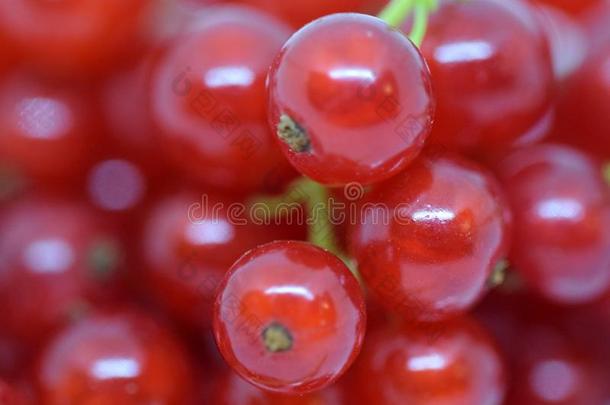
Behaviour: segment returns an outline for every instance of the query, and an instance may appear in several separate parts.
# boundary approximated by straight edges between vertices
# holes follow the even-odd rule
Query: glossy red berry
[[[228,372],[217,380],[212,400],[212,403],[216,405],[253,405],[257,404],[272,405],[342,405],[347,403],[346,390],[340,383],[336,383],[320,391],[315,392],[302,395],[290,395],[265,391],[248,383],[234,373]]]
[[[235,263],[220,286],[215,306],[214,321],[214,333],[221,353],[227,362],[239,375],[258,387],[271,391],[295,394],[302,394],[322,389],[332,383],[347,370],[359,352],[364,336],[366,325],[364,301],[359,284],[344,264],[332,254],[305,242],[278,241],[255,248],[244,255]]]
[[[116,298],[120,286],[123,252],[122,245],[111,229],[100,221],[95,211],[79,203],[50,198],[38,198],[15,202],[4,210],[0,217],[0,307],[4,308],[0,315],[3,331],[26,342],[40,342],[69,321],[82,315],[91,306],[111,301]]]
[[[293,177],[293,173],[278,149],[267,125],[265,102],[265,78],[273,59],[291,31],[275,19],[250,9],[233,7],[223,7],[208,12],[170,47],[159,63],[152,81],[152,115],[161,131],[161,141],[174,165],[188,176],[213,186],[243,193],[269,187],[269,178],[279,173],[285,179]]]
[[[182,192],[162,199],[154,205],[146,217],[142,237],[141,256],[146,269],[143,278],[147,285],[147,292],[153,296],[177,318],[190,325],[205,328],[211,325],[212,309],[217,288],[230,266],[246,251],[259,245],[279,239],[304,237],[304,232],[297,227],[291,228],[278,225],[255,225],[247,215],[236,215],[237,211],[231,208],[242,206],[239,202],[221,195],[199,194],[192,192]]]
[[[420,158],[407,169],[392,179],[375,186],[360,203],[358,214],[349,235],[350,249],[357,261],[359,270],[368,286],[386,308],[412,319],[429,321],[453,316],[470,308],[485,291],[486,283],[494,268],[507,252],[509,215],[495,179],[477,166],[456,158],[435,156]]]
[[[0,159],[5,166],[9,166],[28,178],[44,183],[55,182],[65,184],[80,177],[99,146],[99,130],[93,105],[84,88],[55,85],[20,74],[12,74],[5,77],[0,83]]]
[[[458,405],[484,404],[497,405],[501,404],[506,390],[506,379],[503,362],[501,356],[492,340],[480,326],[470,319],[458,319],[442,324],[424,327],[414,325],[384,326],[369,332],[362,352],[354,367],[352,378],[354,403],[359,404],[375,403],[393,405],[403,404],[422,405],[435,404]]]
[[[595,162],[586,155],[571,148],[557,145],[537,145],[515,151],[507,156],[498,166],[498,172],[510,201],[514,217],[514,237],[510,260],[515,269],[534,287],[547,298],[560,303],[578,303],[592,300],[605,292],[610,286],[610,193]]]
[[[276,134],[283,151],[295,168],[303,174],[323,184],[336,185],[354,182],[369,184],[391,177],[402,169],[418,155],[431,128],[434,106],[428,69],[418,50],[400,31],[389,28],[382,20],[370,16],[346,13],[324,17],[306,26],[293,35],[283,47],[271,69],[268,80],[269,102],[269,124]]]
[[[178,340],[168,331],[141,313],[133,311],[95,315],[67,328],[52,340],[41,356],[36,377],[42,403],[48,405],[78,404],[89,405],[114,404],[128,405],[155,404],[186,405],[192,389],[192,374],[191,365]]]
[[[142,47],[151,31],[155,0],[84,0],[42,1],[17,0],[0,4],[0,37],[4,36],[9,44],[16,49],[21,59],[44,74],[57,74],[68,77],[102,72],[120,63]]]
[[[437,114],[430,141],[447,149],[455,150],[479,157],[486,157],[517,143],[530,142],[545,135],[551,124],[551,101],[553,86],[553,73],[548,46],[535,18],[527,6],[519,1],[489,0],[445,1],[439,10],[430,16],[429,27],[421,48],[431,71],[437,103]]]

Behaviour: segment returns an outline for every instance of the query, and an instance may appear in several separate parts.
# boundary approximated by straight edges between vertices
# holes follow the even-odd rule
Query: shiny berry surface
[[[494,405],[501,405],[506,387],[504,366],[500,353],[491,339],[481,327],[470,319],[459,319],[443,324],[425,327],[414,325],[384,326],[373,329],[368,335],[361,355],[354,366],[353,387],[354,402],[358,404],[377,403],[391,405],[405,404],[422,405],[434,404],[455,405],[487,404]]]
[[[235,217],[229,206],[239,203],[222,195],[198,194],[191,192],[182,192],[159,200],[147,215],[142,236],[141,256],[146,267],[144,278],[148,285],[148,293],[153,295],[178,318],[193,326],[207,327],[211,325],[212,309],[217,288],[229,268],[244,252],[257,246],[278,239],[304,237],[304,233],[297,227],[268,226],[256,225],[245,216]]]
[[[374,187],[361,202],[358,215],[349,235],[350,250],[358,263],[358,268],[368,286],[386,308],[412,319],[431,321],[453,316],[470,308],[484,292],[487,281],[494,268],[507,252],[509,216],[496,180],[480,168],[463,160],[439,155],[420,158],[398,176]]]
[[[428,69],[417,49],[400,31],[389,28],[386,23],[374,17],[345,13],[324,17],[306,26],[294,34],[283,47],[269,74],[269,124],[274,131],[285,154],[299,172],[323,184],[336,185],[357,181],[366,185],[392,176],[402,169],[418,155],[431,128],[434,106]]]
[[[81,75],[88,75],[105,71],[124,58],[144,43],[151,21],[155,0],[70,0],[48,1],[17,0],[0,4],[0,37],[4,36],[8,44],[15,48],[25,63],[47,75],[51,74],[70,77],[74,74]]]
[[[5,309],[0,314],[3,330],[26,341],[40,341],[74,318],[79,316],[91,306],[116,298],[122,275],[121,261],[123,253],[121,243],[112,230],[102,223],[93,210],[76,202],[40,197],[17,202],[5,209],[0,216],[0,306]]]
[[[341,405],[347,403],[346,390],[339,382],[320,391],[303,395],[292,395],[270,392],[255,387],[242,379],[234,373],[226,373],[226,375],[220,377],[213,394],[212,400],[215,405],[257,405],[261,404],[268,405]]]
[[[41,403],[46,405],[73,404],[92,405],[111,404],[132,405],[151,404],[186,405],[190,394],[192,371],[185,352],[171,333],[141,313],[133,311],[115,313],[95,315],[68,328],[53,339],[41,356],[37,372],[37,382],[41,397]]]
[[[480,157],[486,157],[516,143],[530,142],[543,136],[550,127],[553,74],[548,46],[534,16],[521,1],[487,0],[465,1],[443,1],[441,8],[431,16],[428,30],[421,49],[430,67],[437,104],[437,112],[431,142],[449,149]]]
[[[292,172],[276,145],[266,121],[265,96],[265,78],[273,59],[291,32],[283,24],[268,16],[246,8],[226,7],[209,11],[174,43],[159,62],[152,80],[151,98],[153,118],[162,132],[161,141],[174,165],[189,177],[219,188],[244,192],[266,188],[271,177],[277,172],[285,178],[292,177]]]
[[[0,83],[0,161],[29,178],[46,182],[71,181],[81,175],[85,167],[99,147],[99,132],[92,100],[88,98],[86,89],[79,86],[68,86],[56,85],[25,75],[16,73],[5,76]]]
[[[270,391],[297,394],[318,390],[332,383],[351,365],[360,350],[366,326],[364,301],[359,284],[344,264],[330,253],[304,242],[277,241],[251,250],[233,265],[220,287],[215,306],[214,331],[217,343],[224,358],[235,371],[252,384]]]
[[[517,150],[506,157],[499,165],[498,172],[502,180],[514,214],[514,238],[510,260],[518,272],[545,297],[561,303],[576,303],[588,301],[598,297],[610,287],[610,191],[602,179],[596,163],[586,155],[572,148],[556,145],[540,145]]]

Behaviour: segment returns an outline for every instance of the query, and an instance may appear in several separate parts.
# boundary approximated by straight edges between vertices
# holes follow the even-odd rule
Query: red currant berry
[[[431,142],[446,148],[482,157],[504,150],[508,145],[535,140],[545,135],[551,122],[551,96],[554,82],[549,50],[543,34],[530,10],[519,1],[489,0],[445,1],[439,10],[431,16],[428,30],[421,49],[430,67],[438,106]]]
[[[291,229],[273,225],[269,226],[255,225],[245,215],[235,218],[235,211],[231,207],[239,206],[237,202],[220,195],[200,195],[184,192],[161,200],[153,206],[145,221],[141,253],[146,269],[144,276],[147,286],[147,290],[175,316],[189,325],[205,328],[210,326],[212,317],[212,309],[217,288],[229,268],[245,251],[273,240],[303,236],[304,232],[295,232]]]
[[[499,353],[491,339],[480,326],[470,319],[457,319],[444,324],[430,325],[426,327],[413,325],[385,326],[369,332],[362,353],[354,367],[352,384],[357,387],[353,393],[356,403],[367,404],[373,403],[422,405],[435,404],[460,405],[483,404],[501,405],[506,386],[503,362]]]
[[[265,94],[265,77],[274,57],[289,34],[289,29],[274,19],[250,9],[233,7],[224,7],[210,11],[172,46],[159,64],[152,85],[152,115],[162,132],[161,140],[175,166],[190,176],[216,187],[243,192],[265,188],[273,172],[281,173],[286,179],[294,175],[277,148],[266,123]]]
[[[472,306],[483,293],[491,273],[507,252],[509,217],[496,180],[476,166],[458,159],[437,156],[420,158],[410,167],[392,179],[378,185],[362,200],[356,222],[350,231],[350,249],[357,261],[359,269],[367,285],[387,309],[398,312],[411,319],[430,321],[452,316],[465,311]]]
[[[247,381],[265,390],[294,394],[302,394],[322,389],[332,383],[347,370],[359,352],[364,336],[366,325],[365,304],[359,284],[341,260],[329,253],[308,243],[279,241],[258,247],[248,252],[234,264],[220,286],[215,306],[214,321],[214,333],[221,353],[230,366]]]
[[[336,185],[357,182],[368,184],[391,177],[401,170],[418,155],[431,128],[434,110],[428,69],[418,50],[400,31],[391,29],[379,18],[356,14],[335,14],[315,21],[295,33],[284,46],[273,65],[268,77],[269,103],[269,121],[285,154],[298,171],[323,184]]]
[[[0,3],[0,37],[4,36],[26,62],[45,74],[51,73],[69,77],[74,74],[85,75],[104,71],[128,57],[145,42],[147,32],[152,25],[151,20],[156,0],[75,0],[45,1],[16,0]]]
[[[79,316],[90,306],[110,300],[117,295],[121,275],[119,271],[122,257],[122,245],[108,228],[99,221],[94,211],[75,202],[69,202],[48,198],[38,198],[17,202],[3,211],[0,220],[0,307],[4,309],[0,314],[0,320],[6,332],[29,342],[42,340],[71,319]]]
[[[50,405],[76,404],[91,405],[112,404],[131,405],[152,404],[185,405],[191,393],[192,367],[178,340],[165,329],[147,317],[134,311],[96,315],[66,329],[53,339],[41,356],[36,376],[42,403]]]
[[[98,124],[94,114],[92,102],[85,95],[86,90],[82,88],[75,89],[52,85],[20,75],[9,75],[0,84],[0,159],[4,164],[12,167],[27,177],[43,182],[53,182],[62,183],[79,179],[92,157],[93,152],[99,144]]]
[[[320,391],[301,395],[290,395],[265,391],[258,388],[246,382],[234,373],[229,373],[224,374],[216,384],[215,390],[212,403],[216,405],[253,405],[257,404],[266,405],[340,405],[347,404],[347,399],[343,387],[338,384],[335,384]]]
[[[577,303],[591,300],[599,296],[610,287],[610,193],[595,163],[587,156],[568,147],[553,145],[538,145],[515,151],[509,155],[499,164],[498,171],[513,209],[515,234],[510,259],[516,270],[534,287],[547,298],[562,303]]]

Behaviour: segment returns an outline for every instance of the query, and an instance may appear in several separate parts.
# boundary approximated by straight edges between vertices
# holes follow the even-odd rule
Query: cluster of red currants
[[[610,403],[610,18],[609,0],[62,0],[56,1],[0,0],[0,405],[224,405],[299,404],[468,405],[533,404],[602,405]]]

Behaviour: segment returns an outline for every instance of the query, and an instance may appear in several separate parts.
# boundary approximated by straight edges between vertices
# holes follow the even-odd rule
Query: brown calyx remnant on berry
[[[311,147],[310,140],[305,130],[287,114],[281,114],[277,129],[277,134],[280,139],[289,146],[291,150],[298,153],[307,152],[309,151]]]
[[[273,322],[264,329],[262,333],[262,339],[267,350],[272,353],[282,352],[290,350],[293,344],[293,338],[287,328],[277,322]]]

